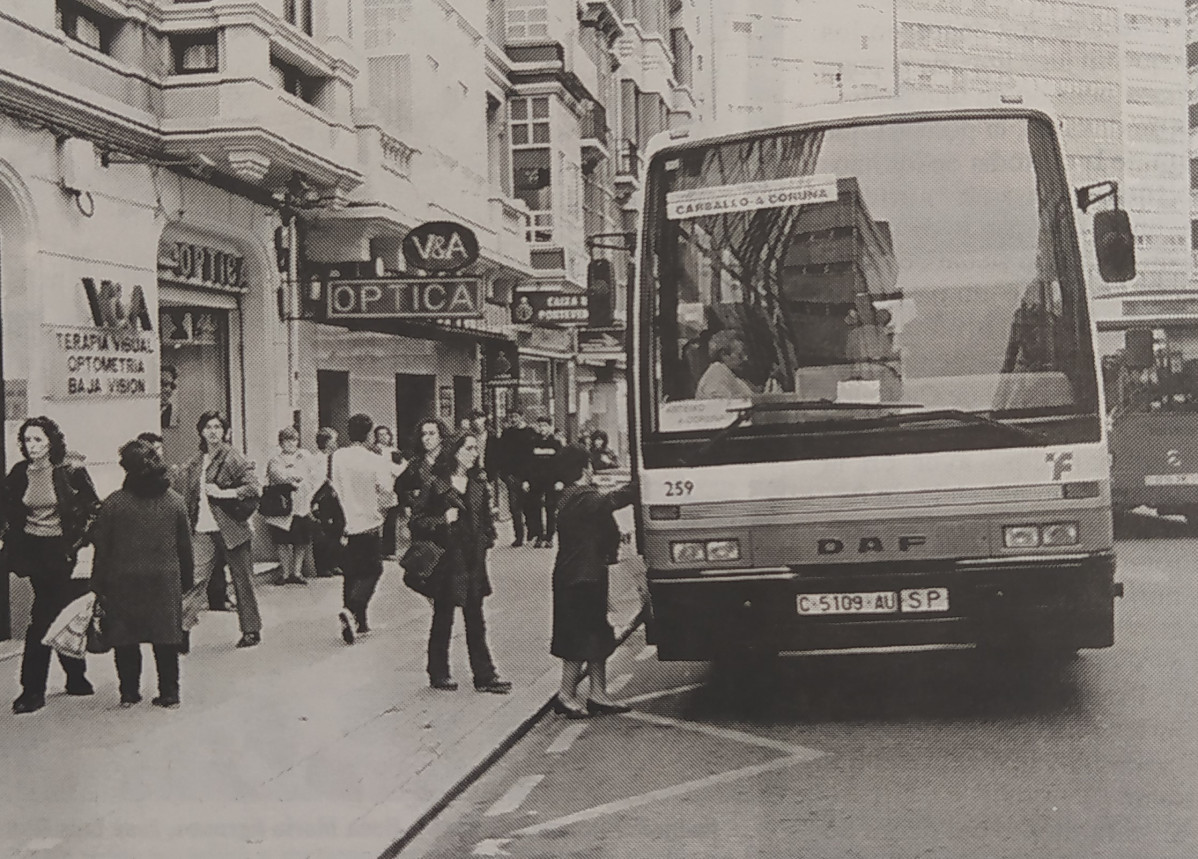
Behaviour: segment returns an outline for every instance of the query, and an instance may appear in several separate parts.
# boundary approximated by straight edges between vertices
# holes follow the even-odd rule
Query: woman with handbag
[[[23,460],[15,464],[4,482],[5,547],[6,566],[19,576],[29,578],[33,591],[30,623],[27,629],[21,667],[22,692],[11,705],[15,714],[30,713],[43,708],[52,650],[41,642],[50,624],[64,607],[87,591],[87,580],[72,578],[79,549],[90,541],[90,532],[100,502],[86,468],[68,460],[64,435],[58,425],[47,416],[28,418],[19,428],[18,441]],[[66,690],[69,695],[92,695],[94,690],[87,678],[84,660],[58,656],[67,678]]]
[[[308,584],[302,573],[304,561],[312,541],[311,499],[324,475],[324,469],[315,470],[312,457],[299,447],[299,433],[292,427],[285,427],[278,432],[279,453],[267,463],[267,484],[263,490],[258,510],[267,525],[281,564],[274,585]]]
[[[457,689],[457,683],[452,680],[449,665],[449,647],[456,608],[462,607],[468,652],[475,690],[504,695],[511,690],[511,683],[500,679],[487,644],[483,602],[492,592],[487,571],[487,552],[494,544],[496,533],[493,525],[488,484],[478,468],[479,452],[475,436],[462,434],[445,443],[433,469],[427,489],[421,493],[412,517],[411,528],[413,541],[431,541],[443,551],[431,574],[431,595],[433,615],[428,646],[428,674],[432,688],[451,691]]]
[[[562,480],[567,483],[558,503],[559,547],[552,575],[553,600],[551,654],[563,661],[560,689],[553,703],[554,711],[571,719],[628,712],[631,708],[611,700],[606,689],[606,661],[615,648],[615,636],[608,619],[608,565],[617,562],[621,536],[612,513],[634,501],[635,487],[630,483],[610,493],[600,492],[593,484],[594,470],[590,451],[572,444],[558,454],[557,464]],[[589,670],[590,694],[584,702],[576,694],[583,677]]]
[[[135,439],[120,448],[120,464],[127,474],[122,487],[104,500],[94,530],[95,552],[92,579],[104,642],[113,648],[122,708],[140,703],[141,643],[151,643],[157,670],[159,694],[151,702],[158,707],[173,708],[180,704],[179,653],[183,640],[182,617],[182,591],[194,579],[191,525],[184,500],[171,489],[167,468],[151,445]]]
[[[227,563],[235,591],[241,636],[236,646],[240,648],[256,646],[261,640],[261,621],[252,584],[251,531],[248,520],[257,507],[260,492],[253,465],[225,441],[230,424],[220,411],[205,411],[198,420],[199,452],[181,471],[179,481],[191,524],[196,583],[184,596],[184,627],[188,629],[201,609],[208,604],[207,583]]]

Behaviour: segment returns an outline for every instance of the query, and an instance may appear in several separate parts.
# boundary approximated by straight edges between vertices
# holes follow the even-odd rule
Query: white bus
[[[1109,468],[1099,373],[1074,210],[1113,196],[1093,217],[1102,276],[1123,281],[1134,275],[1134,241],[1113,181],[1070,189],[1053,118],[1017,99],[996,97],[988,104],[911,105],[892,101],[817,107],[790,124],[750,130],[675,131],[657,136],[647,151],[636,273],[631,290],[630,426],[640,498],[636,534],[647,565],[652,611],[648,634],[662,660],[708,660],[796,652],[932,645],[1033,646],[1036,653],[1111,646],[1116,595]]]

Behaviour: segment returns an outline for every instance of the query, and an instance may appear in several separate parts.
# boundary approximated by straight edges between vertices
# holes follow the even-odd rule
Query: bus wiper
[[[872,403],[840,402],[823,398],[819,399],[789,401],[761,402],[727,410],[736,413],[736,417],[728,424],[722,428],[689,457],[681,458],[680,464],[686,466],[692,465],[717,446],[755,413],[794,411],[855,410],[867,409],[876,410],[885,410],[894,408],[919,409],[924,408],[923,404],[911,403]]]
[[[950,419],[966,424],[996,428],[1019,440],[1043,440],[1045,436],[1037,431],[1000,421],[977,413],[955,408],[943,408],[898,415],[887,416],[879,419],[885,422],[896,425],[943,419]]]

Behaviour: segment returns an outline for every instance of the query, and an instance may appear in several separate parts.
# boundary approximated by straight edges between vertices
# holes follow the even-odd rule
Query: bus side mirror
[[[1094,242],[1100,274],[1105,282],[1127,282],[1136,276],[1135,241],[1127,211],[1120,209],[1109,209],[1096,212],[1093,221]]]
[[[1152,329],[1130,329],[1125,332],[1124,365],[1130,369],[1142,370],[1154,367],[1154,339]]]

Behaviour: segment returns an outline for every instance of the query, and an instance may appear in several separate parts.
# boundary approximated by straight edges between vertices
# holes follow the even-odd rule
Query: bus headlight
[[[670,542],[671,557],[674,563],[727,562],[740,560],[741,556],[739,543],[738,539],[724,539],[701,542]]]
[[[1039,527],[1035,525],[1018,525],[1014,526],[1003,526],[1003,544],[1005,548],[1016,548],[1020,549],[1033,548],[1039,546],[1041,542],[1041,532]]]
[[[1079,543],[1079,527],[1077,522],[1061,522],[1044,525],[1042,529],[1042,546],[1075,545]]]

